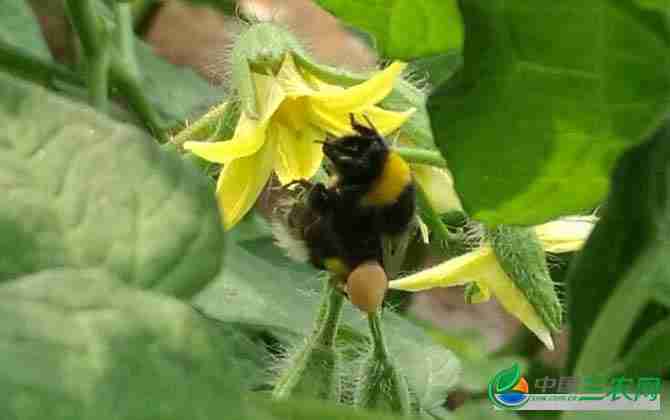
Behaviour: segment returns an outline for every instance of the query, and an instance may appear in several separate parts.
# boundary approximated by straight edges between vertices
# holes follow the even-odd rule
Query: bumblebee
[[[283,188],[288,191],[289,198],[280,203],[272,226],[278,244],[287,251],[288,255],[299,261],[309,262],[318,269],[324,269],[345,278],[357,267],[366,262],[376,262],[383,267],[383,241],[385,236],[394,236],[407,232],[415,214],[415,187],[408,164],[396,153],[391,150],[383,137],[368,120],[368,126],[362,125],[351,114],[351,124],[355,134],[323,142],[323,151],[333,169],[333,177],[328,185],[301,180]]]

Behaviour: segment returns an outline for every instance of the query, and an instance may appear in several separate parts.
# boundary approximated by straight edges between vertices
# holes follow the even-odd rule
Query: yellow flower
[[[443,214],[452,211],[463,211],[461,202],[455,190],[452,175],[447,169],[423,164],[412,164],[411,167],[416,181],[424,191],[430,204],[437,214]]]
[[[472,301],[476,303],[488,300],[492,293],[504,308],[522,322],[550,349],[554,347],[550,332],[542,319],[523,293],[508,276],[501,266],[491,246],[485,244],[475,250],[414,274],[390,282],[389,288],[410,291],[418,291],[438,287],[445,287],[463,285],[474,282],[476,293]],[[578,250],[588,237],[595,222],[595,217],[572,217],[558,220],[534,227],[534,230],[544,249],[549,252],[560,253]]]
[[[243,111],[231,140],[220,142],[185,142],[183,148],[207,160],[224,165],[217,183],[217,195],[220,207],[223,211],[225,229],[232,228],[251,208],[274,170],[283,185],[295,180],[311,178],[321,165],[323,154],[321,147],[315,140],[323,140],[327,132],[339,136],[352,133],[349,114],[368,117],[383,135],[396,130],[413,114],[414,108],[401,113],[385,110],[375,105],[390,93],[405,64],[394,63],[362,83],[346,88],[326,83],[304,69],[297,66],[291,54],[287,53],[277,74],[252,72],[259,116],[256,120]]]

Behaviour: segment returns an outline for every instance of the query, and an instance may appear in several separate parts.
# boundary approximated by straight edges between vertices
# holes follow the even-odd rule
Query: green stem
[[[108,105],[109,82],[110,46],[107,32],[103,26],[99,25],[94,4],[91,0],[66,0],[70,17],[74,28],[78,35],[86,61],[87,82],[88,86],[90,104],[99,109],[106,112]]]
[[[289,364],[279,376],[272,394],[273,398],[278,400],[285,399],[297,394],[319,398],[335,400],[339,399],[339,380],[338,361],[339,357],[334,346],[344,299],[343,294],[335,288],[332,281],[326,281],[322,294],[322,298],[312,334],[289,360]]]
[[[403,159],[410,163],[425,164],[443,168],[447,168],[447,164],[446,161],[438,151],[418,148],[406,147],[394,147],[393,150],[399,154]]]
[[[116,30],[117,46],[120,56],[123,61],[128,72],[134,76],[139,77],[141,73],[136,59],[134,30],[131,3],[116,2],[114,11],[116,19],[117,26]]]
[[[159,141],[163,143],[169,140],[167,133],[164,130],[164,122],[160,116],[151,105],[148,98],[144,93],[139,79],[128,72],[126,68],[118,61],[113,61],[111,68],[111,76],[114,84],[129,103],[132,109],[136,112],[153,135],[157,137]]]
[[[420,216],[430,230],[440,241],[447,248],[451,244],[457,240],[448,229],[440,216],[435,210],[431,204],[427,195],[418,183],[415,183],[417,202]]]
[[[333,347],[336,337],[344,301],[344,295],[329,282],[324,299],[328,301],[322,305],[317,322],[316,322],[313,336],[316,343],[328,347]]]
[[[91,104],[97,109],[101,111],[106,112],[108,108],[109,78],[110,49],[103,49],[94,57],[89,57],[87,64],[87,82],[89,93],[89,99]]]
[[[383,333],[379,312],[375,312],[368,315],[368,322],[372,338],[373,346],[373,351],[377,359],[385,361],[389,360],[390,357]]]
[[[165,124],[163,120],[150,103],[149,98],[145,95],[142,85],[142,75],[136,59],[135,46],[135,39],[133,30],[132,11],[130,3],[117,2],[114,9],[117,22],[116,35],[116,42],[118,50],[114,57],[110,70],[112,79],[119,90],[126,98],[133,109],[151,132],[161,142],[166,142],[170,139],[164,129]]]
[[[176,145],[181,146],[185,141],[197,140],[201,139],[203,132],[209,132],[211,127],[221,123],[224,119],[230,103],[225,102],[213,108],[193,123],[187,126],[171,139],[171,142]]]
[[[392,412],[407,416],[411,414],[411,403],[408,385],[405,378],[395,365],[394,361],[388,350],[383,333],[379,312],[368,314],[368,320],[372,338],[372,348],[362,372],[355,400],[356,406],[374,409],[387,409]]]
[[[5,42],[0,39],[0,68],[20,78],[34,82],[46,87],[55,88],[55,81],[60,81],[79,86],[84,86],[84,80],[76,73],[71,71],[65,67],[39,57],[32,55]]]
[[[91,0],[66,0],[68,11],[74,28],[77,33],[83,49],[86,56],[95,56],[101,48],[101,34],[97,20],[97,17],[93,1]]]

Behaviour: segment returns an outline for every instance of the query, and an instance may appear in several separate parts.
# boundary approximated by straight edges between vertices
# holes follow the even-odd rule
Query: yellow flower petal
[[[306,82],[305,78],[296,65],[292,55],[287,53],[277,75],[277,80],[288,97],[292,99],[303,96],[308,96],[314,93],[316,91]]]
[[[365,119],[362,117],[367,117],[374,125],[378,132],[383,135],[387,135],[397,130],[414,114],[416,110],[415,108],[411,108],[405,111],[396,111],[386,110],[376,106],[374,106],[353,114],[355,115],[358,121],[363,121],[365,124]],[[347,113],[345,117],[349,118],[349,113]]]
[[[407,64],[399,62],[395,62],[383,70],[378,72],[369,79],[361,83],[345,89],[332,89],[329,84],[320,81],[319,91],[310,95],[310,100],[316,102],[332,111],[338,111],[342,113],[354,112],[358,112],[365,108],[369,108],[381,101],[390,93],[394,86],[396,80]],[[311,79],[318,83],[318,78]]]
[[[257,100],[260,116],[260,121],[263,122],[267,121],[277,110],[281,104],[286,98],[286,94],[281,85],[275,77],[255,73],[251,73],[255,84]]]
[[[443,214],[452,211],[462,211],[462,205],[453,185],[453,179],[448,170],[428,165],[416,164],[411,165],[415,179],[426,194],[430,203],[435,211],[439,214]]]
[[[476,281],[483,290],[489,289],[504,308],[518,319],[528,328],[550,349],[554,348],[550,332],[548,328],[523,293],[506,274],[498,262],[491,246],[484,246],[473,251],[412,275],[389,282],[389,288],[412,291],[428,289],[435,287],[446,287],[465,284],[471,281]]]
[[[495,255],[490,247],[484,247],[489,249],[491,257],[495,263],[495,268],[491,265],[491,271],[481,283],[488,287],[504,309],[518,319],[542,341],[549,350],[553,350],[554,346],[550,331],[549,329],[537,312],[523,293],[506,274],[497,261]]]
[[[232,139],[220,142],[184,142],[184,149],[212,162],[225,164],[239,158],[249,156],[257,152],[266,141],[265,131],[272,115],[276,112],[286,96],[281,87],[273,77],[252,73],[254,80],[260,117],[258,120],[251,118],[245,113],[241,114]]]
[[[319,103],[315,103],[310,101],[308,109],[308,117],[311,122],[338,137],[346,135],[355,134],[351,126],[350,113],[353,113],[357,120],[365,124],[365,116],[373,123],[375,127],[381,134],[386,135],[400,128],[411,116],[415,112],[414,108],[402,112],[385,110],[379,107],[371,107],[358,112],[335,112]]]
[[[247,117],[245,113],[241,113],[236,129],[234,137],[230,140],[218,142],[199,142],[189,141],[184,143],[184,149],[189,151],[205,159],[213,162],[226,164],[236,159],[252,155],[256,153],[265,142],[265,132],[268,121],[262,122]]]
[[[273,123],[268,132],[271,137],[271,141],[275,144],[277,152],[277,158],[275,164],[275,171],[281,183],[286,184],[299,179],[309,179],[316,173],[320,166],[323,158],[322,145],[314,142],[323,138],[325,133],[307,124],[301,131],[294,131],[283,125],[278,123]]]
[[[273,167],[274,150],[271,144],[265,143],[256,154],[238,159],[224,166],[217,183],[217,195],[219,206],[223,213],[224,227],[227,230],[234,226],[253,206],[271,175]]]
[[[572,217],[564,218],[546,223],[535,227],[534,230],[546,251],[554,253],[561,253],[575,251],[581,248],[588,237],[594,226],[597,218],[593,216],[584,216],[582,217]]]
[[[491,273],[495,274],[499,268],[497,261],[490,247],[483,247],[466,254],[450,259],[440,264],[400,279],[394,280],[389,283],[389,288],[410,291],[416,291],[428,289],[436,287],[448,287],[458,285],[462,285],[474,281],[479,281]]]

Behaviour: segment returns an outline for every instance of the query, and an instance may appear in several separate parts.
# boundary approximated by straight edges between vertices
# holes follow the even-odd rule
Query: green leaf
[[[670,125],[665,125],[650,141],[634,148],[623,156],[614,174],[611,193],[601,213],[601,218],[583,249],[573,260],[566,282],[568,286],[568,316],[571,334],[568,365],[576,368],[575,373],[586,374],[599,373],[611,367],[624,345],[626,336],[646,305],[655,293],[655,285],[661,282],[670,285],[670,270],[666,262],[670,249],[670,244],[667,240],[670,234]]]
[[[666,318],[646,331],[633,346],[633,348],[627,353],[622,361],[623,371],[627,376],[645,376],[656,375],[670,366],[670,361],[667,356],[670,352],[670,318]]]
[[[443,53],[452,50],[460,50],[463,43],[463,26],[456,0],[424,0],[419,2],[410,0],[392,0],[388,1],[372,0],[316,0],[316,2],[346,23],[370,33],[376,40],[377,48],[382,56],[407,60],[419,57]]]
[[[492,354],[487,351],[486,338],[481,332],[469,329],[458,331],[447,331],[433,326],[429,323],[424,321],[414,321],[419,325],[437,342],[454,353],[459,359],[461,363],[461,376],[456,388],[475,393],[479,393],[487,389],[489,382],[500,372],[516,364],[520,367],[521,371],[527,371],[527,361],[522,357],[517,355],[509,356]],[[534,336],[530,333],[533,340],[535,340]]]
[[[42,35],[41,30],[35,17],[27,1],[21,0],[0,0],[0,34],[0,42],[25,50],[33,55],[43,59],[51,60],[51,55],[47,45]]]
[[[234,358],[235,337],[224,334],[190,307],[170,297],[132,288],[102,270],[53,269],[20,278],[0,286],[0,384],[0,419],[98,419],[211,419],[224,412],[230,418],[242,418],[239,395],[249,364]]]
[[[659,11],[666,13],[670,13],[670,1],[666,0],[635,0],[637,4],[641,7]]]
[[[0,281],[52,267],[103,267],[137,287],[150,288],[180,296],[191,296],[212,279],[221,266],[223,233],[219,214],[211,186],[204,177],[174,154],[161,151],[151,138],[134,128],[114,122],[84,106],[72,103],[43,89],[0,75],[0,181],[5,201],[0,208]]]
[[[463,62],[461,54],[453,52],[453,53],[442,54],[418,59],[410,63],[410,72],[414,74],[427,83],[432,92],[433,90],[452,77],[455,72],[462,66]]]
[[[165,120],[166,125],[165,129],[173,128],[188,119],[203,113],[212,105],[223,101],[225,97],[222,88],[213,86],[192,70],[187,68],[180,68],[155,55],[150,46],[138,40],[136,46],[138,64],[143,74],[143,87],[149,96],[152,103]]]
[[[461,5],[466,28],[463,68],[429,99],[428,106],[436,141],[447,159],[465,208],[474,218],[489,224],[536,224],[558,216],[592,209],[605,197],[609,186],[609,174],[618,156],[637,143],[656,126],[667,109],[670,96],[670,38],[657,13],[638,9],[628,0],[620,0],[511,2],[502,0],[462,0]]]
[[[257,217],[244,219],[229,235],[232,239],[227,245],[226,267],[222,272],[218,281],[212,284],[195,298],[194,303],[212,317],[228,322],[242,322],[263,326],[275,335],[290,334],[302,338],[312,327],[315,318],[321,284],[319,273],[305,264],[297,264],[288,259],[274,243],[265,223]],[[429,408],[444,401],[447,390],[455,384],[458,374],[458,362],[451,352],[434,343],[421,329],[387,310],[383,316],[385,333],[392,354],[408,379],[411,388],[424,408]],[[343,325],[340,329],[340,336],[352,335],[354,339],[345,339],[351,343],[369,337],[367,319],[346,301],[343,313]]]

